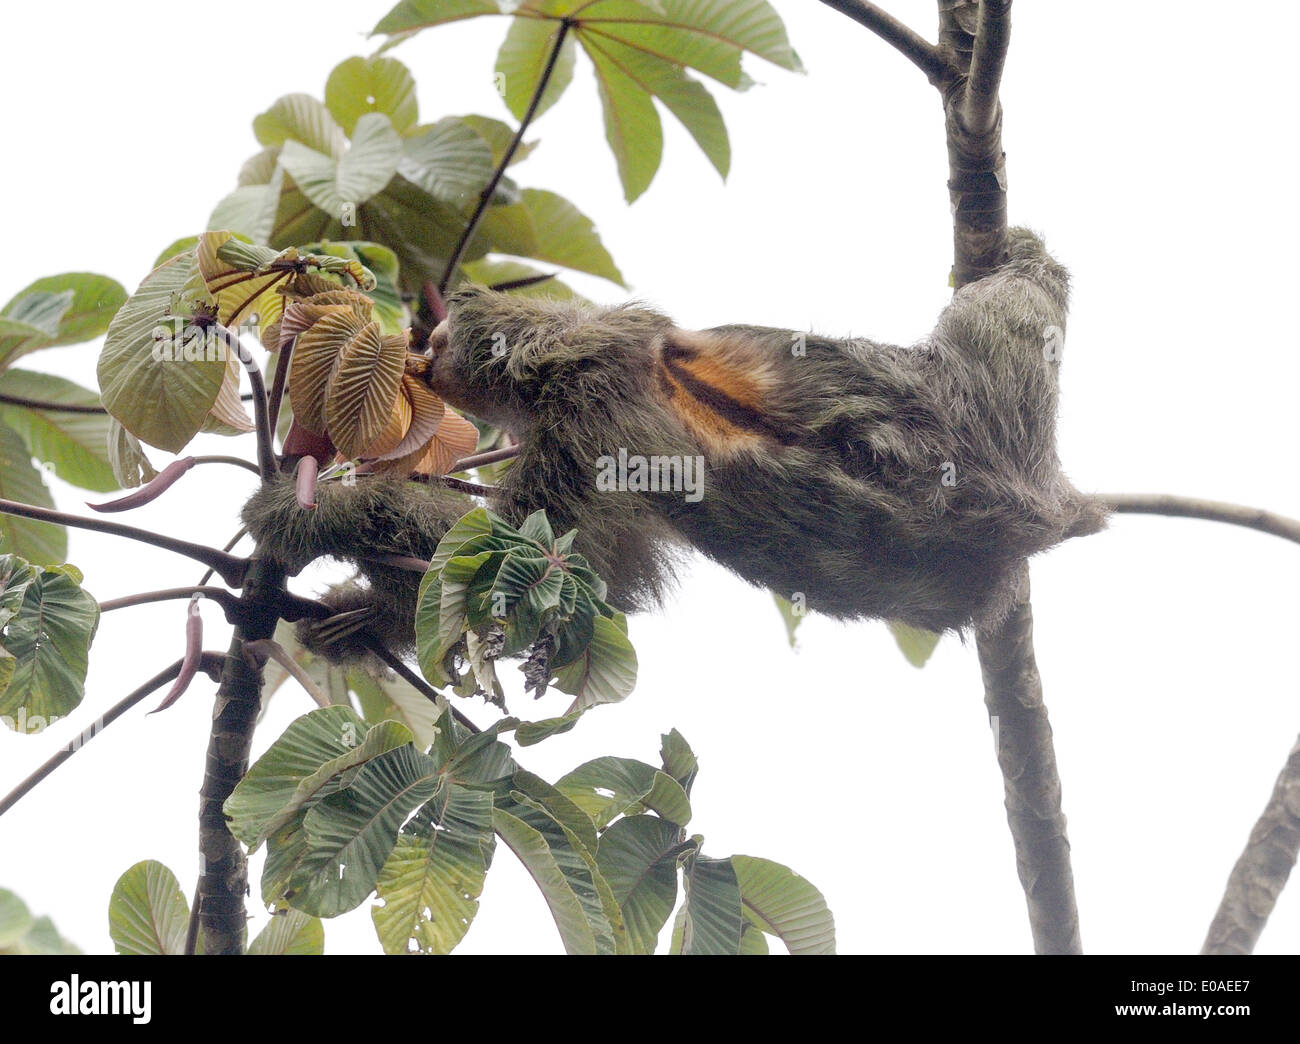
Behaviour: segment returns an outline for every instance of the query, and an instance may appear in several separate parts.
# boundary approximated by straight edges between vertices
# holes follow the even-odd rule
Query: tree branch
[[[445,295],[453,275],[491,200],[504,174],[515,154],[549,84],[569,31],[573,23],[566,17],[559,21],[554,42],[543,70],[515,136],[505,151],[487,184],[480,194],[477,205],[447,263],[437,287],[440,295]]]
[[[128,710],[179,675],[184,660],[177,660],[113,706],[0,800],[0,815],[4,814],[22,798]],[[214,652],[203,652],[198,667],[214,681],[219,678],[223,659],[222,654]]]
[[[109,411],[101,405],[61,403],[0,393],[0,404],[14,405],[42,411],[102,415],[107,415]]]
[[[970,71],[959,107],[962,120],[970,134],[982,135],[991,132],[1000,118],[999,88],[1008,50],[1010,35],[1010,11],[1012,0],[981,0],[970,66]]]
[[[501,461],[515,458],[519,455],[520,449],[519,445],[514,445],[483,452],[463,458],[455,462],[449,470],[447,474],[454,474]]]
[[[202,929],[205,954],[241,954],[244,948],[246,925],[247,862],[242,845],[228,830],[224,812],[224,803],[247,770],[253,734],[261,704],[262,672],[244,657],[244,642],[272,638],[279,618],[276,608],[284,589],[284,575],[272,562],[255,558],[249,568],[241,600],[245,608],[245,619],[235,629],[226,655],[216,698],[200,797],[199,824],[200,871],[197,910]]]
[[[1017,870],[1025,893],[1035,950],[1038,954],[1076,954],[1082,952],[1061,789],[1047,713],[1034,655],[1028,571],[1022,564],[1017,603],[1010,617],[993,632],[976,636],[985,690],[985,700],[994,734],[997,757],[1003,775],[1006,811],[1016,853]]]
[[[0,498],[0,514],[7,514],[119,536],[138,541],[197,560],[218,574],[227,585],[238,588],[242,585],[250,561],[216,549],[119,523],[98,519],[87,518]]]
[[[1201,952],[1205,955],[1243,955],[1251,953],[1300,854],[1300,744],[1298,740],[1279,775],[1269,801],[1251,832],[1248,843],[1232,870],[1223,898],[1209,930]]]
[[[262,373],[251,352],[240,338],[237,332],[221,327],[221,331],[227,343],[234,346],[238,358],[248,374],[252,388],[252,399],[255,417],[259,473],[264,481],[270,481],[279,471],[279,465],[274,452],[273,431],[270,421],[268,398]]]
[[[1173,517],[1195,518],[1245,527],[1300,543],[1300,520],[1295,519],[1258,508],[1204,499],[1162,494],[1101,494],[1096,498],[1118,513],[1151,514]]]
[[[891,15],[867,0],[821,0],[822,3],[846,16],[875,33],[920,69],[936,87],[951,78],[952,70],[940,51],[917,33]]]

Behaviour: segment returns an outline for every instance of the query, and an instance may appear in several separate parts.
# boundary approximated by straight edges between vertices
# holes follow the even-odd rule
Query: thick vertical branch
[[[1003,774],[1006,808],[1036,951],[1041,954],[1081,953],[1078,916],[1060,783],[1048,717],[1034,655],[1027,566],[1022,566],[1016,608],[1001,626],[977,635],[987,708],[996,728],[999,764]],[[958,288],[995,270],[1003,259],[1007,226],[1007,181],[1001,135],[1001,108],[998,93],[1009,42],[1011,0],[939,0],[941,42],[964,60],[968,73],[945,94],[945,118],[950,168],[949,187],[954,225],[954,285]]]
[[[247,891],[247,867],[243,848],[227,828],[222,805],[247,770],[253,732],[260,706],[263,673],[243,657],[244,640],[270,639],[276,629],[285,576],[273,565],[258,558],[250,567],[241,600],[246,612],[244,623],[236,628],[226,657],[215,705],[203,781],[200,793],[200,873],[197,904],[205,954],[241,954],[246,934],[245,896]]]
[[[1251,953],[1300,854],[1300,741],[1296,742],[1276,783],[1269,801],[1254,827],[1245,849],[1232,870],[1222,901],[1208,932],[1202,951],[1205,955],[1235,955]]]
[[[1049,723],[1033,649],[1033,633],[1027,568],[1022,567],[1016,608],[1004,624],[991,634],[981,634],[977,641],[984,684],[986,704],[994,732],[998,762],[1003,775],[1006,809],[1015,848],[1018,873],[1025,893],[1036,953],[1043,954],[1074,954],[1082,952],[1061,789]]]

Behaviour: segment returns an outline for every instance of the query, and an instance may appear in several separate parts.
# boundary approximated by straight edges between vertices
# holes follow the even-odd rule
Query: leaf
[[[634,953],[653,954],[659,934],[676,904],[677,888],[676,852],[680,842],[680,828],[664,819],[648,815],[635,815],[620,820],[609,827],[601,837],[597,859],[600,872],[608,882],[622,912]]]
[[[631,759],[606,756],[586,762],[559,779],[555,786],[589,815],[599,829],[603,829],[616,818],[642,805],[655,811],[671,823],[681,826],[689,822],[692,814],[689,800],[684,789],[676,780],[650,765]]]
[[[201,428],[221,388],[226,372],[225,351],[214,352],[211,345],[185,339],[185,321],[206,295],[201,289],[195,254],[184,254],[171,259],[145,277],[136,293],[122,306],[111,323],[97,369],[103,404],[125,427],[144,442],[177,454]]]
[[[362,765],[348,786],[319,800],[306,813],[303,822],[309,846],[289,880],[294,907],[319,916],[334,916],[357,907],[375,887],[379,873],[396,845],[399,829],[410,813],[434,795],[441,784],[430,758],[408,744],[386,752]]]
[[[588,33],[582,35],[583,44],[589,53],[598,52],[606,62],[615,65],[644,91],[657,97],[689,132],[723,179],[728,175],[730,163],[730,145],[727,130],[717,103],[705,87],[686,73],[681,67],[609,38]]]
[[[107,438],[107,455],[116,481],[124,488],[133,488],[148,482],[157,477],[158,473],[146,456],[138,440],[115,418],[110,417]]]
[[[781,938],[791,954],[833,954],[835,950],[834,919],[821,893],[805,879],[783,865],[766,859],[737,855],[730,859],[745,909],[762,929]]]
[[[339,773],[411,741],[410,733],[393,721],[369,729],[350,706],[340,705],[314,710],[296,719],[251,767],[225,802],[224,810],[231,833],[253,849],[271,833],[314,799],[326,782]]]
[[[523,119],[552,54],[561,23],[553,19],[514,18],[498,53],[495,69],[498,87],[508,108],[518,121]],[[572,80],[575,54],[572,36],[566,36],[545,90],[534,114],[534,119],[538,118],[557,101]]]
[[[491,150],[490,164],[494,169],[500,162],[515,135],[515,131],[507,123],[493,118],[475,114],[468,114],[459,118],[486,142]],[[512,157],[509,166],[513,166],[527,157],[536,147],[538,142],[520,142]]]
[[[8,426],[0,424],[0,498],[52,509],[55,505],[39,471],[32,466],[28,449],[21,436]],[[16,554],[34,563],[50,565],[64,561],[67,555],[67,534],[64,528],[53,524],[6,514],[0,516],[0,553]]]
[[[468,930],[475,915],[495,843],[492,825],[493,798],[488,792],[451,784],[424,807],[417,819],[422,829],[415,833],[403,833],[380,874],[376,887],[378,901],[370,911],[384,951],[394,954],[414,952],[438,954],[450,953]]]
[[[622,286],[627,284],[602,243],[593,223],[571,203],[555,193],[537,189],[524,189],[519,203],[487,208],[480,231],[491,240],[494,250],[552,263],[605,278]]]
[[[267,146],[281,146],[292,140],[306,148],[336,159],[343,154],[347,146],[347,136],[323,103],[311,96],[301,92],[281,97],[265,112],[254,118],[253,128],[258,141]]]
[[[12,364],[18,357],[43,348],[73,344],[91,340],[104,333],[114,315],[127,298],[124,288],[114,279],[93,273],[74,272],[39,278],[13,297],[0,311],[0,370]]]
[[[435,199],[462,208],[473,202],[492,176],[493,170],[492,150],[479,134],[461,119],[449,116],[404,139],[398,169],[402,176]]]
[[[593,637],[580,657],[556,671],[555,686],[562,691],[575,696],[575,708],[586,709],[601,704],[621,701],[631,693],[635,686],[637,671],[636,653],[627,637],[625,620],[619,615],[613,619],[602,616],[595,616]]]
[[[424,750],[432,744],[437,735],[437,721],[446,708],[441,703],[431,700],[404,678],[391,673],[376,679],[362,669],[349,669],[342,672],[346,685],[356,695],[366,721],[373,725],[385,720],[396,721],[408,728],[417,747]]]
[[[729,859],[717,860],[698,855],[689,861],[684,877],[686,900],[681,952],[685,954],[732,955],[739,952],[743,923],[741,898],[736,874]]]
[[[402,0],[385,15],[371,32],[375,34],[388,34],[403,33],[425,27],[482,15],[495,15],[503,12],[497,0]]]
[[[383,433],[398,397],[407,354],[404,339],[380,336],[377,324],[371,322],[342,344],[337,367],[334,371],[324,413],[326,427],[332,440],[345,457],[354,458],[362,455]]]
[[[566,952],[570,954],[613,954],[619,949],[614,926],[610,922],[597,880],[598,875],[582,845],[537,803],[519,794],[520,799],[493,811],[493,828],[525,866],[541,891],[559,930]],[[608,884],[600,881],[608,894]]]
[[[294,180],[297,187],[315,206],[337,222],[353,215],[356,208],[381,192],[393,177],[402,154],[402,143],[387,117],[379,112],[360,116],[348,151],[338,158],[315,151],[296,141],[286,141],[280,156],[280,164]]]
[[[789,645],[792,649],[796,647],[796,631],[806,616],[806,612],[801,607],[797,611],[794,604],[773,590],[772,595],[773,599],[785,625]]]
[[[25,936],[34,923],[34,919],[26,905],[18,895],[6,889],[0,889],[0,951],[12,946]]]
[[[407,67],[394,58],[377,56],[367,57],[356,56],[343,61],[332,70],[326,82],[324,98],[326,107],[345,132],[351,136],[360,117],[367,113],[378,112],[386,115],[397,132],[402,135],[412,128],[418,120],[418,104],[415,91],[415,81]]]
[[[324,953],[324,938],[323,925],[319,919],[289,908],[276,914],[251,943],[247,955],[320,955]]]
[[[0,718],[13,729],[17,720],[25,719],[29,731],[34,718],[49,720],[67,715],[83,698],[89,648],[98,625],[100,611],[95,599],[78,585],[79,574],[69,566],[43,570],[26,586],[19,614],[8,621],[3,632],[3,647],[15,659],[13,676],[0,699]]]
[[[639,197],[648,187],[659,167],[662,155],[662,125],[651,98],[616,64],[599,51],[587,50],[595,68],[599,95],[601,102],[607,141],[614,154],[626,201],[630,203]]]
[[[22,436],[29,455],[52,465],[56,474],[64,481],[97,492],[106,492],[119,487],[109,456],[108,438],[111,418],[106,414],[72,413],[0,404],[0,421]],[[60,377],[21,369],[9,369],[0,375],[0,394],[48,402],[96,407],[100,405],[99,395]]]
[[[904,656],[911,665],[917,668],[923,667],[937,646],[941,637],[936,633],[913,627],[900,621],[889,620],[887,625]]]
[[[684,737],[675,728],[661,737],[661,758],[663,770],[680,784],[688,796],[699,769],[698,760]]]
[[[173,873],[159,861],[147,860],[136,864],[126,871],[115,884],[109,905],[109,929],[117,953],[125,955],[183,955],[189,917],[188,904]]]

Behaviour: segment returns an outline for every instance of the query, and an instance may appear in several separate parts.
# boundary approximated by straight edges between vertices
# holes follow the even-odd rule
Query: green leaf
[[[55,472],[61,479],[86,489],[104,493],[118,488],[108,451],[110,419],[107,414],[72,413],[0,404],[0,420],[21,435],[31,456],[53,465]],[[99,395],[60,377],[21,369],[11,369],[0,375],[0,394],[54,403],[89,406],[100,406]]]
[[[183,955],[189,917],[189,908],[175,875],[160,862],[149,860],[135,864],[120,877],[115,885],[109,904],[109,928],[117,953],[125,955]]]
[[[334,916],[357,907],[374,888],[380,872],[396,844],[399,829],[409,814],[435,794],[441,783],[430,758],[408,745],[391,750],[363,764],[346,788],[322,798],[308,810],[302,822],[308,837],[308,847],[290,880],[294,907],[319,916]]]
[[[463,207],[474,201],[493,174],[492,151],[487,142],[470,126],[460,119],[449,116],[403,139],[399,173],[433,198],[457,207]]]
[[[507,122],[476,114],[468,114],[459,118],[485,141],[491,149],[491,164],[494,169],[500,162],[515,135],[515,131]],[[520,143],[511,159],[509,166],[513,166],[527,157],[536,148],[538,141]]]
[[[231,833],[253,849],[318,798],[329,781],[341,773],[411,742],[411,732],[395,721],[386,721],[369,729],[350,706],[338,705],[312,711],[296,719],[251,767],[223,805]]]
[[[349,150],[338,158],[315,150],[295,140],[286,141],[280,155],[280,163],[293,179],[298,189],[319,209],[335,221],[339,221],[384,189],[397,171],[398,163],[402,156],[402,143],[387,116],[380,113],[370,113],[359,117]]]
[[[666,61],[697,70],[734,89],[746,89],[752,82],[741,68],[740,55],[746,50],[790,71],[802,71],[801,61],[792,49],[780,17],[766,0],[659,0],[662,15],[645,19],[642,5],[621,0],[605,0],[587,13],[602,20],[601,33]]]
[[[771,592],[775,603],[785,625],[790,648],[796,648],[796,631],[806,616],[806,610],[801,606],[797,608],[792,602],[775,592]]]
[[[69,566],[43,570],[26,586],[19,614],[8,621],[2,635],[3,647],[14,660],[12,677],[0,700],[0,719],[16,730],[32,732],[36,718],[48,722],[66,715],[83,699],[89,647],[96,631],[100,613],[96,600],[78,585],[79,573]],[[21,730],[16,723],[26,721]]]
[[[40,570],[19,556],[5,554],[0,556],[0,629],[7,627],[9,623],[21,610],[27,589],[38,577]]]
[[[403,678],[391,673],[379,678],[373,677],[363,669],[342,670],[343,678],[348,689],[355,693],[367,723],[374,725],[386,720],[398,722],[409,730],[417,747],[426,750],[433,742],[437,734],[437,721],[446,708],[430,699]]]
[[[490,259],[463,263],[460,268],[470,282],[486,286],[523,280],[547,273],[517,261]],[[539,298],[560,301],[583,299],[566,284],[554,277],[544,281],[512,290],[513,295]]]
[[[276,914],[251,943],[247,951],[249,955],[321,955],[324,951],[324,938],[323,925],[319,919],[289,908]]]
[[[626,201],[630,204],[648,188],[659,167],[662,155],[662,125],[651,98],[615,63],[599,51],[587,49],[596,71],[598,90],[601,102],[607,141],[614,154]]]
[[[619,816],[631,810],[639,811],[641,806],[652,809],[669,822],[680,826],[689,822],[692,814],[689,799],[681,785],[670,776],[647,764],[631,759],[606,756],[586,762],[559,779],[555,786],[592,818],[598,829],[602,829]]]
[[[899,621],[887,621],[887,625],[904,656],[911,665],[917,668],[923,667],[935,649],[941,637],[939,634],[910,626]]]
[[[677,781],[689,795],[699,768],[699,763],[690,746],[681,734],[675,728],[661,737],[661,758],[663,770]]]
[[[149,274],[112,320],[97,370],[104,405],[125,427],[144,442],[178,454],[202,426],[218,396],[226,371],[225,351],[213,352],[213,345],[183,338],[184,323],[199,302],[208,300],[199,277],[196,254],[186,253],[171,259]]]
[[[519,794],[507,805],[497,807],[493,813],[493,828],[525,866],[540,889],[555,921],[567,954],[613,954],[621,948],[616,933],[626,938],[620,920],[617,927],[608,919],[613,900],[607,883],[600,879],[590,853],[537,802]]]
[[[742,903],[736,874],[729,859],[717,860],[697,855],[688,864],[684,877],[686,900],[681,952],[685,954],[732,955],[739,953],[743,922]]]
[[[634,953],[654,953],[659,933],[675,905],[677,893],[676,851],[680,843],[680,827],[656,816],[634,815],[620,820],[609,827],[601,837],[597,858],[598,868],[608,883],[621,910]]]
[[[28,933],[34,923],[34,919],[23,900],[17,894],[5,889],[0,889],[0,950],[4,950],[14,945]]]
[[[555,685],[562,691],[575,696],[574,706],[583,710],[599,704],[622,701],[635,687],[637,668],[636,653],[626,635],[626,623],[621,613],[614,618],[595,616],[593,637],[580,657],[556,671]]]
[[[730,145],[727,130],[717,103],[705,87],[686,73],[682,67],[609,38],[588,33],[582,35],[583,44],[589,54],[599,53],[605,61],[616,66],[643,90],[659,99],[688,131],[722,177],[728,176],[730,162]]]
[[[789,868],[770,860],[738,855],[730,859],[740,891],[741,899],[747,913],[763,931],[780,937],[791,954],[833,954],[835,950],[835,933],[833,917],[820,891]]]
[[[378,902],[370,909],[381,943],[387,953],[449,953],[465,935],[478,909],[478,901],[495,846],[492,824],[492,794],[451,783],[424,807],[414,823],[421,829],[401,835],[376,884]]]
[[[325,87],[325,105],[346,133],[351,135],[360,117],[367,113],[378,112],[387,115],[398,134],[405,134],[418,121],[418,107],[414,79],[405,65],[393,58],[376,56],[364,57],[357,56],[344,60],[331,71]]]
[[[305,93],[296,93],[281,97],[265,112],[254,118],[253,125],[254,132],[259,142],[266,146],[281,146],[293,140],[308,149],[336,159],[342,156],[347,146],[347,136],[324,104],[319,100]]]
[[[531,746],[543,741],[551,736],[566,733],[574,727],[583,712],[575,712],[567,715],[530,722],[522,722],[517,726],[515,734],[520,746]]]
[[[390,34],[405,33],[422,28],[483,15],[501,15],[502,10],[497,0],[402,0],[385,15],[371,32],[375,34]]]
[[[116,481],[124,488],[133,488],[148,482],[157,477],[158,473],[146,456],[138,439],[133,435],[115,418],[110,418],[106,441],[107,455]]]
[[[554,49],[556,35],[560,32],[561,24],[557,19],[515,18],[511,23],[505,39],[498,52],[495,69],[498,87],[508,108],[518,121],[523,119]],[[565,38],[551,76],[533,118],[539,117],[557,101],[572,80],[575,54],[572,35]]]
[[[114,315],[126,300],[126,292],[118,282],[104,275],[74,272],[45,277],[37,280],[13,297],[0,311],[0,370],[12,364],[21,355],[44,348],[78,343],[94,339],[104,333]]]
[[[599,276],[624,286],[623,276],[602,243],[593,223],[571,203],[555,193],[538,189],[524,189],[519,203],[489,207],[480,226],[480,234],[490,240],[495,251],[531,258]]]
[[[5,424],[0,424],[0,498],[52,509],[56,506],[39,470],[33,467],[27,445],[19,434]],[[0,552],[18,555],[36,564],[51,565],[65,561],[67,554],[67,533],[62,526],[11,515],[0,515]]]

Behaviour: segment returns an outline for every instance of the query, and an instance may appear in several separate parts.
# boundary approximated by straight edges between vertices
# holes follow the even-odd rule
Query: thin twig
[[[278,429],[279,418],[286,389],[288,371],[297,339],[295,335],[284,347],[279,350],[269,398],[269,413],[268,422],[271,434],[275,435]]]
[[[163,601],[192,598],[197,595],[203,598],[212,600],[221,606],[228,622],[237,623],[239,599],[231,592],[223,588],[204,586],[195,586],[147,591],[114,599],[110,599],[99,603],[100,612],[109,612],[119,609]]]
[[[220,576],[225,583],[232,587],[241,587],[249,562],[244,559],[213,548],[127,525],[99,519],[87,518],[0,498],[0,514],[8,514],[127,538],[192,558],[206,565]]]
[[[238,457],[226,455],[200,455],[193,458],[195,464],[226,464],[239,467],[260,475],[257,465],[250,461]]]
[[[273,429],[270,423],[268,399],[262,373],[251,352],[236,332],[222,327],[221,331],[227,343],[234,346],[237,356],[249,376],[253,394],[252,400],[255,414],[259,474],[264,481],[270,481],[280,470],[275,454],[273,442]]]
[[[821,0],[822,3],[866,27],[887,42],[926,74],[928,80],[937,86],[952,76],[952,72],[941,52],[912,29],[874,4],[863,0]]]
[[[518,457],[521,446],[515,445],[495,449],[472,455],[458,460],[448,470],[448,474],[454,474],[490,464]]]
[[[61,403],[0,393],[0,404],[14,405],[42,411],[102,415],[108,415],[108,410],[100,405]]]
[[[184,660],[179,659],[113,706],[0,800],[0,815],[2,815],[77,752],[128,710],[179,675]],[[198,667],[214,681],[219,679],[224,655],[218,652],[204,651]]]
[[[492,176],[480,194],[477,205],[464,229],[456,246],[448,260],[437,287],[440,294],[445,295],[453,275],[493,196],[506,170],[510,164],[539,106],[546,89],[549,84],[569,31],[573,24],[569,18],[561,18],[559,22],[554,42],[546,63],[515,136],[503,154]]]
[[[322,691],[296,660],[273,638],[244,642],[244,650],[260,660],[262,666],[267,659],[274,660],[299,683],[318,706],[324,708],[332,705],[330,698]]]
[[[1300,544],[1300,520],[1295,519],[1258,508],[1204,499],[1162,494],[1101,494],[1096,498],[1118,513],[1147,514],[1202,519],[1250,528]]]

